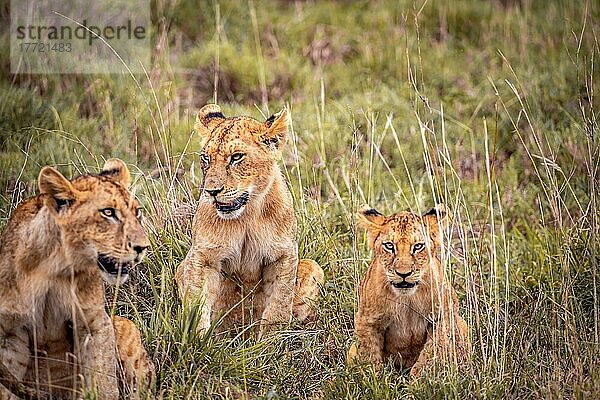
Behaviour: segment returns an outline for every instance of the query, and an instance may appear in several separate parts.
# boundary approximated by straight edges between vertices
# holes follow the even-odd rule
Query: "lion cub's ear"
[[[210,134],[216,125],[217,125],[225,119],[220,107],[216,104],[207,104],[201,108],[198,112],[194,126],[194,128],[200,137],[201,147],[203,147]]]
[[[121,160],[117,158],[113,158],[106,161],[101,172],[100,171],[100,176],[104,176],[109,178],[111,180],[120,184],[125,188],[129,188],[131,181],[131,176],[128,168],[125,163]]]
[[[382,229],[385,222],[385,216],[375,209],[367,205],[364,205],[359,208],[359,210],[357,214],[358,218],[359,226],[367,230],[367,235],[368,243],[371,248],[374,248],[374,244],[376,240]]]
[[[46,165],[40,172],[38,178],[38,185],[41,194],[48,194],[56,201],[57,207],[67,205],[76,199],[78,191],[72,186],[70,181],[65,178],[59,171],[52,167]]]
[[[265,145],[275,151],[280,152],[285,145],[287,137],[289,117],[286,106],[281,111],[273,115],[266,120],[264,124],[266,128],[266,130],[260,133],[256,139],[260,143]]]
[[[427,212],[422,216],[424,224],[425,224],[429,232],[430,237],[436,246],[438,246],[441,244],[440,237],[440,229],[444,230],[448,228],[450,221],[447,210],[444,204],[437,204],[436,206]]]

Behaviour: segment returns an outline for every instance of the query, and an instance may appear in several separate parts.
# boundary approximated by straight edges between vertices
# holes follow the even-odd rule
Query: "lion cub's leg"
[[[444,346],[439,346],[440,343],[437,343],[438,347],[436,350],[436,344],[432,337],[429,337],[424,347],[419,356],[414,364],[410,369],[410,375],[414,378],[420,378],[423,372],[430,371],[434,364],[434,358],[437,351],[441,350]]]
[[[427,342],[424,347],[417,360],[410,371],[411,376],[418,378],[425,372],[431,371],[434,366],[436,361],[446,363],[451,363],[461,369],[468,365],[471,350],[471,346],[468,334],[468,327],[464,319],[460,315],[455,315],[453,323],[445,323],[438,327],[434,333],[433,337],[429,337]]]
[[[31,351],[29,347],[29,336],[25,329],[20,328],[6,332],[2,329],[2,325],[0,322],[0,362],[10,374],[11,378],[15,378],[19,381],[23,380],[27,374]],[[3,393],[9,393],[0,384],[0,400],[11,397]],[[9,378],[9,377],[4,377],[0,373],[0,378]]]
[[[76,325],[84,328],[75,330],[74,334],[76,342],[80,344],[76,355],[81,366],[84,390],[93,392],[97,391],[101,398],[105,400],[118,400],[118,380],[116,376],[117,362],[116,354],[115,333],[110,317],[106,313],[103,306],[88,309],[86,314]]]
[[[346,357],[347,363],[351,365],[363,362],[367,362],[373,365],[376,370],[380,370],[385,362],[384,342],[384,335],[385,329],[374,323],[366,322],[361,319],[356,319],[355,338],[349,349]]]
[[[201,260],[194,256],[189,254],[179,266],[176,272],[175,280],[179,290],[180,299],[185,303],[189,305],[199,301],[202,306],[201,316],[197,328],[198,332],[205,333],[210,327],[214,306],[218,299],[221,291],[221,286],[223,279],[219,271],[213,268],[207,267],[203,264]]]
[[[245,315],[243,295],[239,284],[230,279],[224,279],[221,283],[221,291],[214,305],[212,316],[213,324],[218,321],[219,325],[215,329],[215,334],[225,333],[241,325],[244,325],[250,322],[245,320]],[[244,301],[250,301],[248,298]]]
[[[0,370],[0,382],[3,382],[5,378],[13,382],[5,382],[5,384],[21,382],[27,373],[28,365],[30,357],[29,338],[24,329],[19,329],[15,332],[5,332],[0,329],[0,343],[4,343],[0,350],[0,364],[2,364]],[[0,396],[0,400],[16,400],[19,398],[13,394],[5,387],[0,383]]]
[[[119,385],[122,389],[123,394],[127,394],[132,398],[137,398],[141,389],[146,388],[153,384],[155,376],[155,371],[154,366],[142,344],[140,332],[134,324],[130,320],[115,315],[112,319],[115,331],[117,352],[120,366],[119,370],[120,374]]]
[[[301,259],[298,263],[298,267],[294,301],[293,306],[293,318],[299,321],[303,321],[310,317],[314,317],[314,307],[319,295],[319,287],[323,285],[324,281],[324,273],[321,267],[315,261],[308,259]]]

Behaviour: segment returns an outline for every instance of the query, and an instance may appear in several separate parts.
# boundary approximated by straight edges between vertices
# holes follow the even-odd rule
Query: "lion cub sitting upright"
[[[23,202],[16,208],[6,226],[0,240],[0,400],[22,398],[73,398],[80,389],[96,392],[101,400],[117,400],[120,386],[135,399],[138,389],[153,379],[154,367],[142,345],[139,332],[130,320],[116,316],[112,318],[106,313],[103,279],[112,284],[125,281],[130,270],[143,258],[149,243],[141,224],[141,211],[138,201],[127,191],[130,181],[130,172],[120,159],[110,159],[98,175],[84,175],[69,181],[53,167],[43,167],[38,178],[40,194]]]
[[[288,117],[286,109],[262,122],[249,117],[225,118],[218,105],[205,105],[199,112],[195,126],[202,145],[203,190],[193,222],[191,248],[175,274],[181,297],[186,301],[199,302],[203,306],[198,329],[204,333],[214,319],[224,315],[220,330],[260,320],[260,331],[272,324],[290,322],[292,316],[303,321],[311,312],[311,304],[317,297],[324,278],[322,268],[312,260],[299,260],[296,239],[296,223],[291,194],[277,164],[286,141]]]
[[[434,357],[463,364],[468,360],[470,349],[467,324],[458,313],[458,301],[454,290],[445,277],[443,267],[437,255],[441,235],[440,227],[447,224],[448,219],[443,204],[438,206],[422,216],[409,212],[402,212],[386,217],[374,209],[364,205],[358,213],[360,225],[366,228],[369,246],[374,250],[374,258],[360,286],[359,295],[359,309],[355,319],[355,341],[348,353],[348,362],[364,360],[373,364],[379,369],[390,356],[397,368],[410,369],[413,376],[420,376],[423,370],[433,365]]]

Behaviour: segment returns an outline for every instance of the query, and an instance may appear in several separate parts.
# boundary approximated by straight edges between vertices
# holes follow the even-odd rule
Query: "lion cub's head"
[[[94,264],[100,269],[103,277],[107,282],[112,284],[124,282],[128,277],[129,270],[140,262],[149,246],[149,242],[140,222],[142,217],[140,204],[127,190],[130,183],[130,173],[123,161],[116,159],[109,159],[99,175],[84,175],[69,181],[62,174],[52,167],[45,167],[40,171],[38,182],[41,195],[61,231],[62,240],[65,251],[75,266]]]
[[[422,216],[409,212],[402,212],[386,217],[376,210],[367,206],[361,207],[358,214],[360,225],[366,229],[369,246],[374,250],[374,264],[382,270],[386,279],[397,293],[409,295],[415,292],[417,286],[425,280],[429,274],[433,263],[437,261],[437,249],[440,244],[440,225],[444,226],[448,221],[444,206],[440,204]]]
[[[275,176],[280,173],[276,165],[286,141],[288,113],[285,109],[262,122],[249,117],[239,117],[225,118],[219,106],[212,104],[205,106],[199,111],[195,125],[195,129],[199,135],[202,148],[201,158],[203,171],[203,192],[201,201],[207,201],[213,204],[219,217],[226,219],[239,218],[252,203],[261,201],[271,185]]]

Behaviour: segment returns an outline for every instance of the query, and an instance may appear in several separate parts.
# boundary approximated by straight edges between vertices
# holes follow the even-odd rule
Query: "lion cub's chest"
[[[267,236],[254,233],[251,230],[240,235],[229,243],[230,247],[222,261],[222,268],[224,273],[233,275],[246,284],[255,284],[261,279],[263,268],[274,261],[274,248],[272,240]]]
[[[418,357],[428,338],[430,327],[429,322],[420,314],[411,310],[406,307],[399,306],[397,312],[386,331],[385,336],[385,350],[388,355],[401,355],[402,363],[405,368],[412,366]]]
[[[33,327],[36,331],[36,339],[38,346],[45,350],[50,351],[59,344],[63,345],[72,341],[72,321],[77,317],[71,314],[76,311],[70,306],[77,303],[72,297],[72,292],[67,284],[55,283],[36,303],[34,323]]]

